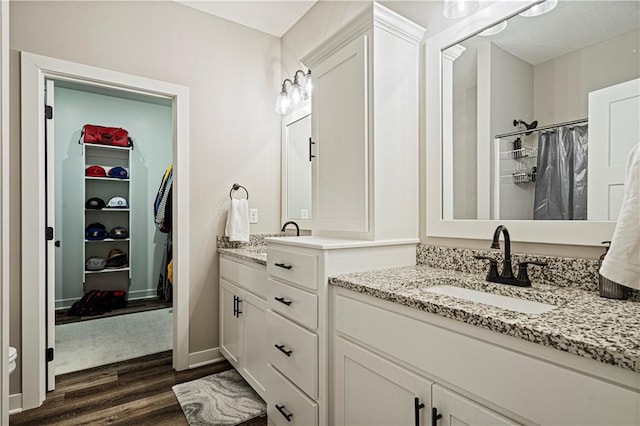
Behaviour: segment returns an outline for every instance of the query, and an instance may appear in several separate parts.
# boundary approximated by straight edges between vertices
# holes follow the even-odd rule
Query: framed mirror
[[[310,153],[309,149],[311,133],[311,106],[307,105],[283,117],[282,122],[282,204],[281,208],[282,222],[295,221],[301,229],[311,229],[312,199],[312,177]]]
[[[560,1],[554,9],[544,15],[532,16],[526,11],[537,2],[498,2],[428,40],[426,44],[427,136],[427,236],[488,239],[497,224],[506,224],[517,241],[585,245],[596,245],[611,238],[622,198],[626,158],[632,146],[640,142],[640,3],[620,1]]]

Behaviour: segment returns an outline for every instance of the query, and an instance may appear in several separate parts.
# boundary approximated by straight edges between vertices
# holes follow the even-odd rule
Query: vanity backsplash
[[[256,247],[261,246],[265,246],[266,244],[265,238],[272,237],[279,237],[283,236],[282,232],[277,234],[250,234],[249,238],[249,242],[238,242],[236,241],[232,242],[227,239],[229,237],[217,235],[217,248],[229,249],[248,248]]]
[[[600,260],[556,257],[540,255],[512,254],[512,261],[515,274],[519,262],[528,261],[539,261],[546,262],[549,266],[541,267],[529,266],[528,273],[532,283],[536,283],[575,288],[587,291],[598,292],[598,284]],[[486,274],[488,269],[488,262],[474,259],[476,255],[487,256],[497,259],[499,263],[499,271],[502,267],[503,255],[501,251],[444,247],[418,244],[416,254],[416,264],[442,269],[447,269],[476,274]],[[640,302],[640,291],[628,289],[630,299]]]

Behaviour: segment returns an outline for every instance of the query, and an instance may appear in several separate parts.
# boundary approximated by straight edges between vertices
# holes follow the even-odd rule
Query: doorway
[[[53,126],[45,126],[45,97],[47,81],[65,82],[67,88],[80,86],[92,88],[93,92],[107,91],[131,98],[155,99],[158,104],[170,105],[172,159],[174,178],[172,207],[175,226],[173,230],[173,277],[175,285],[173,293],[173,367],[177,370],[188,369],[188,331],[189,289],[188,272],[189,256],[188,241],[189,229],[187,208],[189,204],[188,149],[188,89],[178,85],[23,52],[21,56],[22,147],[22,296],[22,409],[37,408],[44,400],[48,382],[53,383],[54,374],[47,357],[55,347],[55,249],[56,235],[48,235],[47,229],[55,223],[53,200],[47,198],[46,171],[55,169],[53,158],[47,156],[46,144]],[[147,176],[158,186],[161,176]],[[83,238],[78,245],[84,244]]]
[[[46,102],[50,117],[47,121],[47,158],[53,154],[53,170],[47,170],[48,189],[47,198],[53,197],[55,241],[55,360],[47,366],[55,369],[55,376],[170,350],[173,338],[171,295],[158,294],[158,280],[166,274],[168,260],[165,255],[171,243],[168,232],[162,232],[154,222],[154,207],[160,181],[172,163],[172,100],[63,80],[46,79]],[[84,143],[84,126],[92,124],[119,128],[126,144],[125,130],[133,146],[118,146]],[[53,379],[47,382],[48,391],[53,389]],[[105,176],[92,176],[100,171]],[[90,125],[88,133],[94,134]]]

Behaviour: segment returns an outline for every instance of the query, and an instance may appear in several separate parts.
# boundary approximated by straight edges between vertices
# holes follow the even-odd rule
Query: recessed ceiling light
[[[541,15],[549,12],[557,6],[558,0],[547,0],[533,6],[530,8],[520,13],[519,15],[525,17],[533,17]]]
[[[480,36],[491,36],[499,33],[503,31],[507,26],[507,21],[503,21],[483,31],[478,34]]]

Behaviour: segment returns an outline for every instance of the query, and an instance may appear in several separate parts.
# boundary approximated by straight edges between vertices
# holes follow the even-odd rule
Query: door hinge
[[[46,240],[48,241],[53,240],[54,236],[54,228],[52,227],[47,227],[46,230]]]
[[[45,118],[48,119],[52,119],[53,117],[53,107],[48,105],[45,105]]]
[[[47,348],[46,351],[46,361],[49,362],[53,361],[54,359],[54,348]]]

